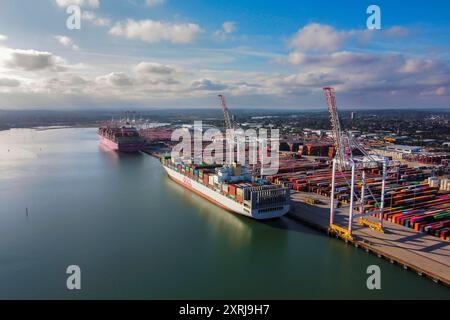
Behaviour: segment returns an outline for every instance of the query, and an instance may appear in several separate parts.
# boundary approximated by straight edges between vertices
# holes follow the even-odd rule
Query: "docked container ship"
[[[164,168],[171,179],[201,196],[213,203],[229,211],[256,219],[269,219],[281,217],[289,211],[290,207],[290,193],[289,189],[279,185],[268,184],[268,181],[261,180],[257,182],[252,182],[251,176],[246,168],[239,165],[226,166],[206,165],[195,165],[187,164],[183,162],[179,163],[172,161],[170,157],[163,157],[161,160]]]
[[[143,148],[144,144],[144,140],[141,138],[137,129],[133,127],[129,126],[116,127],[114,126],[105,126],[99,128],[98,133],[100,139],[100,143],[109,149],[114,150],[120,152],[125,152],[129,153],[138,152]]]

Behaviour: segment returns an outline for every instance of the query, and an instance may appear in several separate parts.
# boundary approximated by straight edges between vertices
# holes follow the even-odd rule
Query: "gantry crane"
[[[384,232],[382,227],[384,212],[384,204],[387,167],[398,165],[398,161],[390,161],[386,158],[375,157],[369,154],[359,142],[348,133],[342,131],[337,110],[335,94],[334,88],[330,87],[323,88],[326,97],[332,128],[332,134],[336,151],[333,161],[331,198],[330,209],[330,231],[339,235],[348,240],[352,240],[352,225],[354,214],[354,206],[356,170],[362,170],[361,182],[360,203],[360,216],[359,223],[379,231]],[[334,224],[334,210],[335,178],[337,168],[340,172],[351,170],[350,197],[349,220],[348,230]],[[382,184],[381,197],[379,205],[379,211],[380,218],[378,223],[370,221],[364,218],[364,208],[366,193],[375,198],[366,182],[366,169],[382,167]],[[359,150],[364,157],[353,157],[353,149]],[[368,214],[370,215],[378,212],[373,212]]]

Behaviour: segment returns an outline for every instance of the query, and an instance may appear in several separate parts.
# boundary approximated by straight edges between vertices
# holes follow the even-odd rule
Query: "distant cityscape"
[[[432,112],[419,110],[411,110],[407,112],[400,110],[364,110],[360,111],[340,111],[341,124],[344,130],[351,130],[354,135],[392,143],[425,147],[433,151],[450,151],[450,111],[444,110],[437,110]],[[290,110],[274,111],[265,111],[241,110],[233,110],[233,115],[242,128],[278,128],[281,134],[299,139],[323,138],[331,134],[329,116],[327,110],[313,111],[294,111]],[[12,111],[0,110],[0,130],[7,130],[13,128],[30,128],[48,126],[61,126],[96,127],[102,122],[121,118],[125,112],[112,111]],[[196,120],[202,120],[206,124],[218,127],[223,127],[223,116],[220,110],[212,109],[196,109],[192,110],[175,109],[171,110],[160,110],[140,111],[135,113],[136,118],[152,122],[169,123],[174,126],[184,124],[191,124]]]

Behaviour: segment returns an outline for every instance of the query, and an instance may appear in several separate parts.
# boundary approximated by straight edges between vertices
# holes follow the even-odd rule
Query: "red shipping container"
[[[228,191],[229,195],[234,196],[236,196],[236,185],[230,184],[229,187]]]

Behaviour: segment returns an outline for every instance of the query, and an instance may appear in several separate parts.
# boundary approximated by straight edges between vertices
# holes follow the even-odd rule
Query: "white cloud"
[[[393,26],[389,28],[385,30],[384,29],[384,34],[391,37],[403,37],[407,36],[411,34],[411,30],[405,27],[401,26]]]
[[[438,87],[440,88],[436,89],[435,94],[440,96],[447,95],[448,93],[448,88],[444,87]]]
[[[191,69],[186,70],[174,65],[170,65],[154,62],[142,62],[136,65],[132,61],[118,65],[109,65],[97,68],[93,66],[71,70],[76,72],[52,74],[40,73],[27,73],[21,75],[19,87],[1,87],[0,103],[6,102],[12,91],[26,106],[25,100],[34,102],[41,101],[45,105],[58,102],[58,107],[70,102],[80,105],[118,107],[131,104],[150,106],[182,106],[209,105],[218,90],[233,96],[235,101],[240,102],[240,106],[294,106],[309,104],[309,106],[324,106],[321,88],[326,85],[333,85],[341,95],[340,104],[348,106],[348,102],[369,107],[378,106],[379,101],[383,101],[383,106],[402,106],[419,101],[439,101],[443,104],[450,94],[448,90],[450,79],[449,66],[436,63],[434,67],[418,74],[407,74],[400,72],[407,60],[404,56],[396,54],[379,55],[375,54],[358,54],[350,52],[338,52],[333,55],[307,56],[298,73],[286,74],[247,72],[237,70]],[[344,97],[352,97],[347,102]]]
[[[175,68],[173,66],[160,64],[159,63],[145,62],[140,62],[135,68],[136,72],[146,74],[160,74],[167,75],[172,74],[175,72]]]
[[[4,78],[0,78],[0,87],[16,87],[20,86],[20,81],[16,80],[17,79]]]
[[[126,22],[122,22],[116,23],[114,27],[109,31],[112,35],[125,37],[129,39],[137,39],[149,43],[157,43],[163,41],[167,41],[178,44],[184,44],[193,42],[198,34],[202,31],[199,25],[192,23],[178,24],[152,20],[143,20],[137,21],[129,18]]]
[[[332,73],[327,72],[323,71],[309,71],[307,72],[301,73],[287,76],[282,78],[279,83],[280,85],[285,86],[302,87],[321,88],[327,85],[335,85],[343,83],[339,76]]]
[[[28,88],[36,93],[46,93],[54,95],[64,94],[63,95],[83,94],[87,94],[86,89],[89,82],[85,79],[79,76],[75,75],[70,75],[67,77],[63,77],[59,78],[53,77],[39,80],[33,83],[33,88]]]
[[[70,37],[58,35],[54,37],[60,44],[64,46],[72,49],[77,51],[79,48],[73,41]]]
[[[320,92],[320,88],[327,85],[334,86],[339,92],[346,93],[354,97],[364,95],[368,97],[367,106],[372,104],[370,100],[376,96],[389,102],[394,91],[398,104],[402,98],[406,101],[411,102],[411,97],[424,95],[431,96],[446,96],[449,92],[441,88],[447,88],[450,83],[450,63],[429,58],[410,57],[406,54],[398,53],[338,51],[347,41],[356,40],[362,44],[368,44],[368,41],[375,37],[382,37],[385,41],[387,37],[404,37],[410,35],[410,30],[404,27],[396,26],[387,29],[380,33],[367,32],[366,30],[352,30],[340,31],[331,26],[313,23],[305,26],[298,31],[290,41],[290,45],[293,49],[285,59],[276,59],[275,61],[287,62],[300,67],[297,74],[268,80],[274,87],[278,87],[286,94],[303,92],[303,94]]]
[[[222,29],[215,31],[213,35],[216,40],[224,41],[229,39],[231,38],[231,34],[235,33],[237,31],[237,27],[235,22],[231,21],[225,21],[222,25]]]
[[[407,74],[424,72],[433,68],[436,67],[436,62],[430,59],[407,59],[404,64],[401,68],[400,71]]]
[[[294,51],[288,55],[288,62],[294,65],[315,65],[321,67],[331,67],[348,66],[367,65],[379,60],[379,55],[372,54],[366,53],[360,53],[345,51],[340,51],[324,55],[309,55],[298,51]],[[390,55],[392,60],[399,55]]]
[[[300,29],[291,40],[290,45],[294,50],[283,60],[295,66],[300,66],[299,73],[276,80],[273,84],[286,89],[288,93],[307,89],[313,92],[326,85],[334,86],[338,91],[354,95],[363,93],[369,96],[380,95],[386,97],[392,96],[392,91],[399,100],[402,96],[407,100],[414,96],[419,96],[424,92],[428,95],[442,96],[448,93],[440,88],[447,87],[450,80],[450,63],[429,58],[412,58],[405,54],[399,53],[369,52],[336,51],[348,41],[352,40],[367,41],[374,37],[403,37],[409,35],[409,29],[397,26],[387,29],[385,33],[376,34],[362,30],[339,31],[330,26],[313,23]]]
[[[292,64],[294,65],[298,65],[302,64],[306,62],[308,58],[304,53],[298,51],[294,51],[288,55],[288,57],[287,61]]]
[[[298,31],[290,41],[290,45],[295,48],[299,50],[312,51],[333,51],[341,47],[345,40],[348,35],[344,32],[337,31],[334,27],[327,25],[316,23],[311,23],[298,30]]]
[[[96,78],[96,82],[100,84],[105,83],[113,86],[122,87],[129,86],[133,85],[133,81],[126,73],[120,72],[112,72],[112,73],[102,76]]]
[[[146,5],[151,7],[163,4],[167,1],[165,0],[146,0]]]
[[[7,67],[27,71],[51,70],[52,71],[62,71],[66,69],[63,65],[64,60],[56,56],[49,52],[47,52],[32,50],[6,49],[6,57],[4,63]]]
[[[356,44],[360,46],[368,44],[370,40],[377,37],[381,38],[385,41],[389,38],[397,38],[407,36],[411,34],[411,30],[402,26],[393,26],[379,32],[366,29],[357,30],[353,29],[349,30],[338,30],[332,26],[318,23],[309,23],[298,30],[296,34],[292,37],[289,44],[293,48],[297,51],[304,52],[333,52],[343,47],[348,42],[352,40],[356,40]]]
[[[5,35],[0,34],[0,41],[3,41],[7,40],[7,36]]]
[[[227,88],[227,85],[223,84],[219,82],[213,82],[212,80],[208,79],[198,79],[200,80],[196,80],[191,83],[191,89],[193,90],[206,91],[219,91],[223,90]]]
[[[98,16],[95,12],[87,10],[84,10],[82,14],[82,19],[93,23],[94,24],[98,26],[107,26],[111,25],[111,23],[110,19],[104,17]]]
[[[87,7],[98,8],[100,5],[100,0],[56,0],[56,4],[60,7],[67,7],[71,5],[75,5]]]
[[[227,21],[222,24],[223,31],[227,34],[229,34],[235,32],[237,30],[236,23],[232,21]]]

